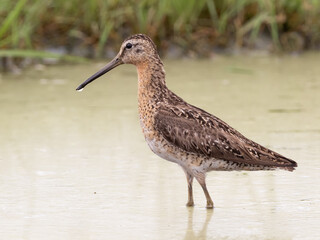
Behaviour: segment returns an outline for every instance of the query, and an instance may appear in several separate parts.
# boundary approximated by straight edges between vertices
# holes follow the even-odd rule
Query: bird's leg
[[[205,183],[201,185],[202,188],[206,197],[207,201],[207,206],[205,207],[209,208],[213,208],[214,206],[213,202],[206,187],[206,184]]]
[[[189,207],[194,206],[193,195],[193,188],[192,190],[193,179],[194,177],[189,173],[185,170],[184,170],[186,175],[188,186],[188,201],[186,205],[187,206]]]
[[[202,188],[206,197],[207,201],[207,206],[205,207],[210,208],[214,208],[214,205],[209,193],[206,186],[205,180],[205,176],[201,176],[197,177],[196,175],[197,182],[198,181]]]

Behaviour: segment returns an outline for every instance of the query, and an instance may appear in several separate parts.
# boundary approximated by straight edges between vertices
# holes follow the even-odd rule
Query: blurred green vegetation
[[[172,42],[183,49],[191,48],[200,55],[205,55],[208,49],[201,52],[196,43],[206,46],[212,46],[223,49],[231,46],[239,48],[244,47],[250,47],[255,48],[259,39],[263,36],[269,39],[273,50],[299,50],[319,48],[320,42],[320,0],[160,0],[85,0],[1,0],[0,9],[0,57],[15,55],[11,51],[21,56],[40,57],[35,51],[46,49],[49,46],[65,46],[67,51],[62,54],[74,53],[72,51],[75,45],[93,48],[93,54],[84,54],[92,57],[103,56],[107,41],[109,47],[116,49],[124,38],[133,33],[146,33],[156,41],[161,51],[167,50]]]

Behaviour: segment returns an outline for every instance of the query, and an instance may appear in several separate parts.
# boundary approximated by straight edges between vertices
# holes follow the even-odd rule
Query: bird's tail
[[[281,165],[283,164],[277,166],[278,168],[289,171],[294,171],[297,166],[298,166],[297,162],[296,162],[293,160],[283,157],[285,159],[281,159],[285,161],[285,164]]]

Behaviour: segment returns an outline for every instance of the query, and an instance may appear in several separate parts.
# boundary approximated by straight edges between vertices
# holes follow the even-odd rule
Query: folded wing
[[[186,107],[180,106],[174,106],[170,108],[160,108],[155,118],[155,125],[157,129],[168,142],[177,146],[181,149],[187,152],[200,154],[217,159],[253,165],[261,165],[265,166],[285,168],[289,170],[293,170],[297,166],[296,162],[285,157],[250,140],[218,118],[202,110],[191,105]]]

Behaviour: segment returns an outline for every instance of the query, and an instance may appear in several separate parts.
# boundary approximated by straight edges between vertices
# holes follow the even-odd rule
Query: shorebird
[[[188,103],[167,88],[165,80],[165,72],[163,63],[158,54],[156,46],[148,36],[143,34],[135,34],[124,40],[118,53],[115,58],[102,69],[83,82],[76,90],[81,91],[88,84],[114,68],[122,64],[132,64],[136,66],[138,75],[138,100],[140,124],[146,141],[153,152],[162,158],[180,165],[184,171],[187,179],[188,191],[188,199],[187,206],[194,206],[192,186],[194,178],[198,181],[204,192],[207,202],[206,208],[213,208],[214,204],[207,189],[205,178],[207,172],[215,170],[221,171],[242,170],[253,171],[282,169],[292,171],[297,167],[297,163],[247,138],[219,118],[203,110]]]

